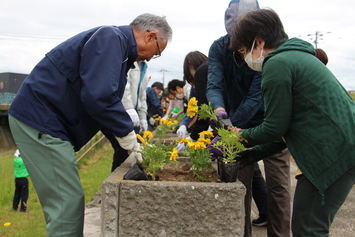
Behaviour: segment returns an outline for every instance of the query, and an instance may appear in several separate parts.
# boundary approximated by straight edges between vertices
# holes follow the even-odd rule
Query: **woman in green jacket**
[[[273,10],[259,9],[250,12],[238,19],[233,32],[231,46],[234,50],[244,54],[245,61],[254,71],[262,71],[262,80],[261,84],[265,109],[265,118],[263,123],[253,128],[242,130],[242,135],[248,142],[249,146],[268,143],[278,138],[283,137],[292,155],[303,174],[299,177],[295,193],[293,210],[292,225],[293,236],[329,236],[329,229],[336,213],[344,202],[353,186],[355,179],[355,102],[327,67],[314,56],[315,52],[313,46],[309,43],[297,38],[289,39],[277,14]],[[256,148],[254,154],[252,149],[248,157],[260,154]],[[264,157],[258,156],[254,161]],[[247,160],[247,156],[242,157]]]

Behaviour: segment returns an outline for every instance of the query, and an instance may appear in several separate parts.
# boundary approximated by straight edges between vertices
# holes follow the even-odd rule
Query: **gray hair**
[[[157,32],[164,43],[168,42],[172,40],[172,30],[165,18],[167,17],[163,16],[163,17],[158,16],[148,13],[144,13],[135,18],[130,24],[130,26],[134,27],[137,31],[142,32],[156,31]]]

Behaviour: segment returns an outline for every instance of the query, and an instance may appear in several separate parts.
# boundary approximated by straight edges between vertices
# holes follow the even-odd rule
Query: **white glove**
[[[168,116],[166,115],[161,119],[165,119],[164,120],[168,118]]]
[[[127,136],[120,138],[121,137],[116,137],[116,138],[120,145],[123,149],[127,150],[130,155],[131,162],[132,166],[133,164],[138,162],[142,162],[143,159],[141,153],[140,154],[141,150],[140,144],[137,142],[136,133],[133,131],[131,131]]]
[[[171,114],[172,118],[177,118],[178,117],[178,113],[174,113],[172,112]]]
[[[129,157],[128,157],[131,162],[131,166],[132,166],[136,163],[137,163],[141,164],[143,160],[143,157],[141,153],[141,148],[139,143],[137,143],[135,148],[131,151],[128,151]]]
[[[180,151],[184,151],[186,148],[185,144],[183,143],[179,143],[176,147],[176,148],[180,153]]]
[[[150,125],[153,126],[154,126],[156,122],[154,118],[152,116],[149,120]]]
[[[140,133],[142,133],[148,130],[148,125],[147,120],[140,120]]]
[[[129,109],[125,111],[129,114],[129,115],[133,123],[134,127],[136,127],[140,126],[140,122],[139,117],[135,109]]]
[[[186,137],[187,135],[187,129],[185,125],[181,125],[177,131],[178,138],[181,139]]]
[[[134,149],[136,145],[137,143],[138,145],[136,134],[134,130],[132,130],[127,136],[123,137],[116,137],[117,140],[122,148],[128,151],[130,151]]]

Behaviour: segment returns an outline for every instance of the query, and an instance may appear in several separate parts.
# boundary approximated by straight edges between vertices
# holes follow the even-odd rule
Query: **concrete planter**
[[[201,236],[205,237],[210,236],[243,236],[244,228],[244,198],[246,190],[242,184],[238,181],[234,183],[173,182],[161,181],[138,181],[122,180],[123,176],[131,166],[127,163],[122,165],[105,180],[101,192],[101,236],[106,237],[139,236],[170,237],[193,236]]]

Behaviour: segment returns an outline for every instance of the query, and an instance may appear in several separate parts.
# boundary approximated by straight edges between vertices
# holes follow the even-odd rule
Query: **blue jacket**
[[[137,47],[132,28],[128,26],[104,26],[91,29],[75,36],[62,43],[53,49],[38,63],[30,74],[25,80],[11,106],[9,112],[13,117],[42,132],[61,139],[71,142],[77,152],[88,140],[104,126],[109,127],[116,136],[123,137],[133,130],[132,122],[121,102],[127,80],[126,76],[129,69],[137,57]]]
[[[147,87],[146,90],[146,99],[148,110],[147,109],[148,115],[147,114],[149,120],[153,115],[157,114],[161,117],[165,116],[164,115],[162,107],[159,99],[153,87]]]
[[[226,35],[215,41],[210,47],[208,61],[208,78],[206,95],[214,108],[221,107],[226,108],[223,98],[223,91],[226,87],[228,97],[229,111],[228,111],[232,124],[240,128],[247,128],[255,126],[261,123],[263,119],[264,110],[263,106],[261,88],[261,73],[251,70],[238,53],[234,54],[228,47],[230,41],[228,35]]]

